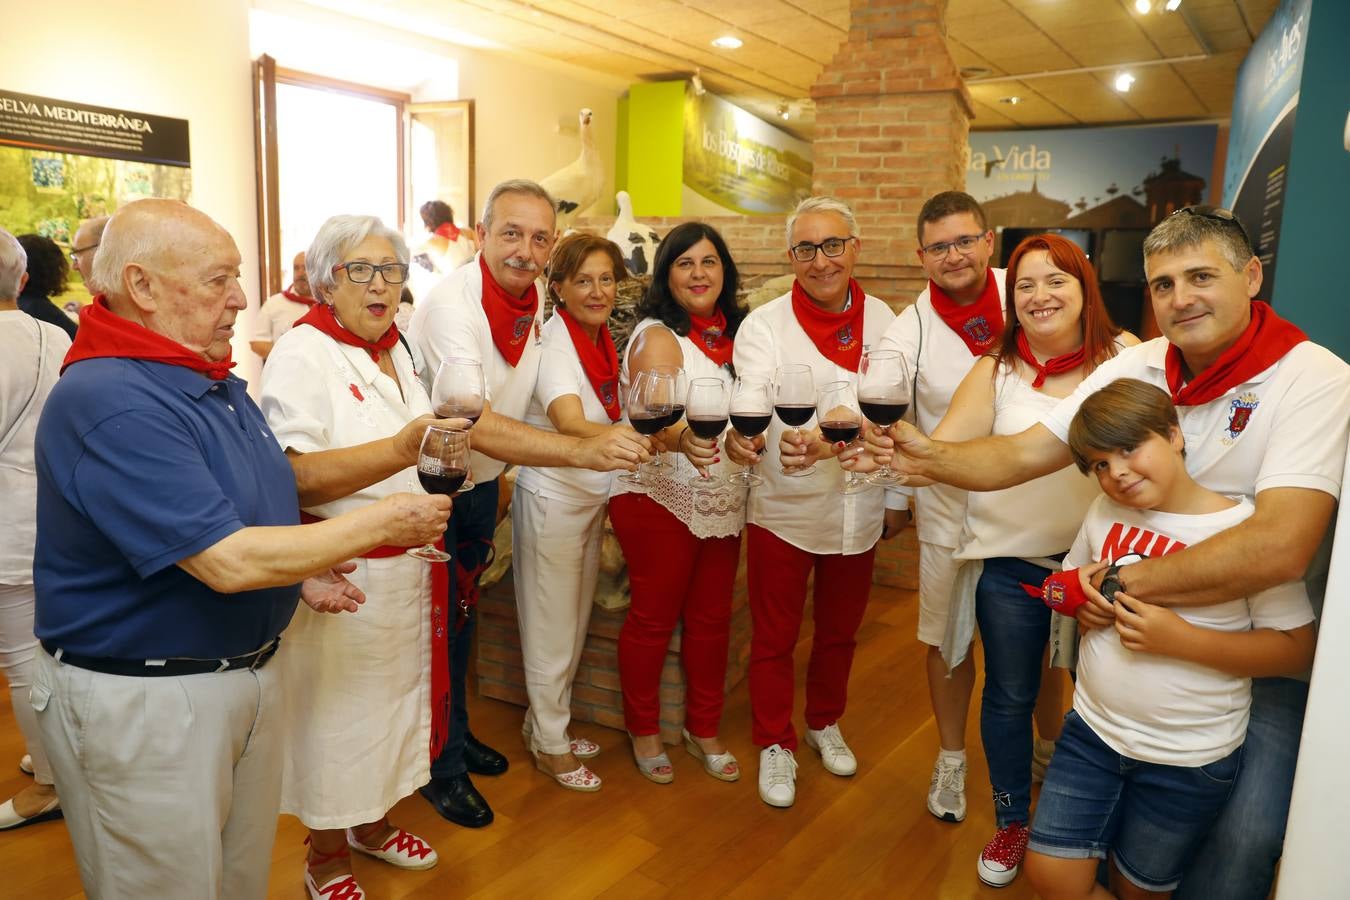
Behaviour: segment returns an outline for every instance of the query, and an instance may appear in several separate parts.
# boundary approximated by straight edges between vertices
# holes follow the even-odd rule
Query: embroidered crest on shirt
[[[840,350],[848,350],[857,343],[852,324],[846,324],[839,329],[836,336]]]
[[[984,315],[978,315],[969,319],[963,324],[962,329],[973,341],[980,345],[984,345],[992,341],[994,335]]]
[[[364,402],[364,397],[357,385],[354,383],[349,383],[349,390],[358,402]]]
[[[1229,419],[1224,431],[1225,436],[1221,441],[1226,445],[1231,445],[1246,428],[1250,421],[1252,415],[1259,404],[1259,397],[1254,392],[1246,392],[1235,398],[1231,403]]]

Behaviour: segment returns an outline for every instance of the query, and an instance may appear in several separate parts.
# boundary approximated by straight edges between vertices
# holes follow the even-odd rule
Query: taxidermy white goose
[[[619,191],[615,197],[620,211],[617,219],[607,234],[607,238],[619,247],[631,274],[644,275],[650,270],[660,236],[652,228],[637,221],[634,216],[630,195],[625,191]]]
[[[557,229],[560,234],[566,232],[574,218],[581,212],[593,205],[599,198],[604,179],[604,172],[591,127],[593,112],[588,108],[581,108],[579,115],[579,129],[581,144],[581,152],[579,158],[567,166],[542,179],[540,183],[554,198],[557,210]]]

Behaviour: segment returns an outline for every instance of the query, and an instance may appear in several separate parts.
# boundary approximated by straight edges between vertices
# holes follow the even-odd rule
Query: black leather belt
[[[279,644],[279,636],[257,650],[247,654],[228,658],[208,659],[183,658],[132,660],[115,658],[89,657],[67,653],[48,641],[41,641],[42,648],[62,663],[105,674],[138,677],[177,676],[214,673],[243,669],[254,670],[261,668],[275,653]]]

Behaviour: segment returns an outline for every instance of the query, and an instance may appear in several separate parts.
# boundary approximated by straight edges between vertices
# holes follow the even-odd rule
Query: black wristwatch
[[[1124,589],[1119,576],[1121,566],[1117,564],[1107,568],[1099,589],[1099,592],[1107,602],[1114,603],[1116,593]]]

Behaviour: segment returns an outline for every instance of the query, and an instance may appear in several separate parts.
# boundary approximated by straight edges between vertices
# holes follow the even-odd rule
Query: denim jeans
[[[467,771],[463,756],[469,730],[466,686],[473,632],[476,624],[477,610],[471,608],[465,622],[452,637],[449,650],[451,705],[450,733],[442,752],[431,764],[431,777],[438,779],[458,777]],[[496,479],[479,484],[469,492],[454,496],[454,506],[445,536],[446,545],[457,558],[462,560],[470,567],[484,558],[486,547],[481,540],[491,541],[495,530],[499,488]],[[456,578],[450,578],[450,608],[457,611]]]
[[[984,650],[985,680],[980,714],[981,736],[993,791],[996,826],[1002,828],[1013,823],[1030,821],[1031,768],[1033,749],[1033,715],[1040,687],[1044,652],[1049,637],[1050,611],[1038,598],[1030,596],[1022,587],[1023,583],[1039,586],[1051,571],[1016,558],[985,559],[983,573],[976,588],[976,614]]]
[[[1176,900],[1263,900],[1268,896],[1282,849],[1308,691],[1307,683],[1287,678],[1252,679],[1252,706],[1244,750],[1243,767],[1231,796],[1201,848],[1186,869]]]

